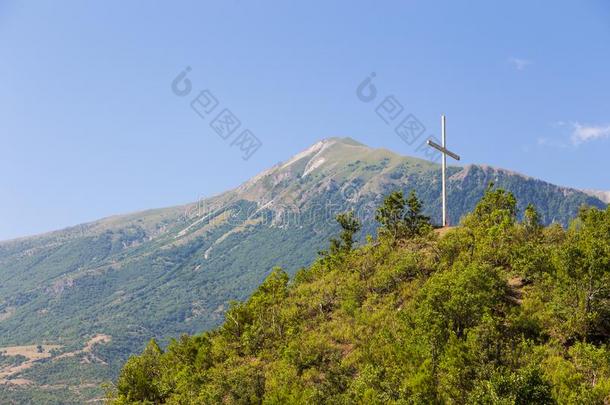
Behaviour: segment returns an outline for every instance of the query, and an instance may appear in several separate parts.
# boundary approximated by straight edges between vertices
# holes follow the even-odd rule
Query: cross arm
[[[454,159],[459,161],[460,160],[460,156],[452,152],[440,145],[428,139],[427,144],[430,146],[438,150],[443,153],[444,153],[448,155]]]

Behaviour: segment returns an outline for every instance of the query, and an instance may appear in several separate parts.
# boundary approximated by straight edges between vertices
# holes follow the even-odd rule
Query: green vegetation
[[[388,238],[394,243],[402,239],[425,235],[431,230],[430,218],[421,214],[422,206],[414,191],[411,191],[408,200],[405,201],[402,191],[395,191],[385,198],[383,205],[377,209],[376,215],[376,219],[381,226],[379,232],[381,238]]]
[[[400,192],[390,193],[376,213],[381,226],[376,240],[369,236],[366,244],[354,249],[351,243],[360,226],[351,213],[337,217],[343,232],[310,268],[301,270],[292,278],[276,267],[246,302],[233,302],[220,328],[171,341],[164,350],[152,339],[141,355],[131,357],[124,366],[115,385],[108,388],[108,399],[115,404],[138,403],[206,404],[227,403],[245,404],[324,403],[351,404],[419,403],[494,404],[604,404],[610,402],[610,209],[583,208],[566,231],[559,225],[543,227],[535,207],[528,206],[520,223],[517,218],[517,201],[511,193],[489,187],[473,212],[465,216],[460,226],[439,235],[421,214],[421,202],[412,194],[407,203]]]
[[[402,250],[402,241],[428,234],[426,216],[435,224],[440,223],[440,171],[437,164],[365,146],[346,138],[325,140],[289,161],[276,166],[235,189],[187,206],[164,208],[108,218],[43,235],[0,243],[0,348],[25,345],[59,345],[52,358],[36,361],[31,367],[11,374],[9,379],[30,379],[31,385],[0,385],[0,402],[39,403],[54,398],[56,403],[81,403],[100,396],[99,383],[116,379],[122,365],[132,354],[141,352],[152,337],[164,348],[172,335],[193,334],[220,326],[232,300],[245,301],[278,265],[291,277],[302,267],[309,267],[316,259],[316,253],[324,249],[327,254],[314,266],[323,267],[330,273],[349,264],[361,249],[354,250],[355,243],[363,243],[367,234],[377,235],[376,211],[385,196],[399,189],[397,218],[389,211],[386,218],[398,238],[381,238],[380,242]],[[538,240],[549,231],[559,239],[560,230],[537,230],[538,223],[546,225],[556,222],[565,226],[583,204],[605,209],[605,203],[576,190],[563,188],[503,170],[474,165],[448,168],[449,221],[454,225],[475,208],[490,181],[515,195],[517,220],[523,220],[528,202],[536,205],[538,219],[531,217],[526,235],[532,235],[512,251],[525,278],[544,266],[557,270],[556,263],[548,265],[546,246]],[[82,349],[87,341],[97,334],[111,335],[111,342],[96,345],[90,364],[79,358],[55,358],[62,354]],[[16,359],[0,359],[0,374]],[[335,214],[352,211],[352,216],[342,216],[341,224],[334,222]],[[387,272],[385,282],[391,283],[397,276]],[[408,195],[414,189],[421,203]],[[512,246],[498,242],[499,250]],[[595,318],[586,321],[593,327]],[[571,272],[561,276],[568,280]],[[331,237],[337,239],[328,246]]]

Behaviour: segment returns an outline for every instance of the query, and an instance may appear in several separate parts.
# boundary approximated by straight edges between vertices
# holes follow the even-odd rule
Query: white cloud
[[[532,61],[525,59],[513,57],[510,57],[508,60],[510,64],[512,64],[517,70],[522,71],[526,69],[527,67],[533,63]]]
[[[600,126],[583,125],[577,122],[572,123],[573,129],[571,136],[571,140],[573,145],[580,145],[580,144],[598,139],[610,138],[610,125]]]
[[[576,147],[584,143],[600,139],[610,138],[610,124],[606,125],[600,125],[596,126],[592,125],[587,125],[576,122],[557,121],[551,124],[552,127],[562,129],[563,136],[559,137],[539,137],[536,141],[538,146],[545,147],[566,148],[570,146]]]

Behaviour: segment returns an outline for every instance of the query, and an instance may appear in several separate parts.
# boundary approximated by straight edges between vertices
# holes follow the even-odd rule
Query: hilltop
[[[173,339],[165,350],[152,339],[141,354],[128,360],[109,396],[111,403],[250,404],[410,404],[414,403],[499,404],[609,403],[610,391],[610,210],[582,209],[567,231],[555,224],[544,229],[533,206],[527,208],[523,221],[517,222],[515,197],[503,190],[489,189],[474,211],[463,218],[461,225],[438,236],[420,213],[420,203],[412,196],[406,202],[400,194],[392,193],[377,212],[381,235],[354,249],[352,243],[360,227],[351,214],[337,217],[343,230],[313,265],[292,277],[277,267],[245,302],[232,304],[222,325],[205,333]]]

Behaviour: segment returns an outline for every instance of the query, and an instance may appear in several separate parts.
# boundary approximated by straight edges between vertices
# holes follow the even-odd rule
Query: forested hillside
[[[130,358],[107,395],[113,403],[172,403],[176,404],[257,403],[277,404],[292,403],[438,403],[531,404],[573,403],[604,404],[610,400],[610,209],[582,208],[567,230],[558,225],[542,227],[537,209],[529,205],[521,221],[517,219],[517,202],[510,192],[489,188],[472,213],[465,216],[458,227],[440,232],[431,228],[414,193],[406,200],[400,192],[390,194],[376,212],[380,232],[358,248],[353,243],[361,231],[359,220],[350,212],[336,217],[342,229],[311,267],[299,271],[293,278],[277,267],[246,302],[233,302],[222,326],[195,336],[184,335],[163,349],[152,340],[141,355]]]
[[[103,395],[98,387],[102,381],[116,378],[119,369],[131,354],[140,352],[152,337],[164,345],[171,337],[208,330],[221,324],[230,300],[246,300],[274,267],[281,266],[291,277],[300,267],[308,267],[340,227],[334,219],[338,212],[353,210],[361,222],[362,230],[354,238],[363,243],[366,234],[376,235],[375,209],[392,190],[416,191],[423,204],[423,212],[435,224],[440,223],[440,166],[427,161],[399,155],[388,150],[371,148],[348,138],[330,138],[322,141],[227,192],[183,206],[157,209],[107,218],[48,234],[0,243],[0,352],[13,353],[0,361],[0,396],[22,402],[79,403]],[[448,195],[450,224],[455,224],[474,207],[491,181],[517,196],[516,217],[521,219],[529,202],[537,206],[541,223],[566,225],[582,205],[606,208],[602,201],[576,190],[554,185],[505,170],[486,166],[470,165],[465,167],[449,166]],[[39,345],[49,349],[40,354],[29,349]]]

